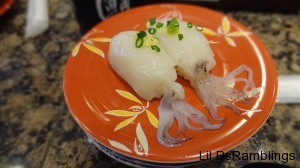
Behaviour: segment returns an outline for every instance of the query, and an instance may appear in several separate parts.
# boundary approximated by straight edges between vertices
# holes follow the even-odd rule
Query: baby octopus
[[[122,32],[113,37],[110,44],[109,54],[109,62],[114,71],[130,85],[139,96],[146,100],[150,100],[162,97],[158,110],[159,114],[159,123],[157,135],[157,139],[160,144],[170,147],[177,146],[190,139],[185,134],[185,129],[196,130],[213,130],[221,128],[226,120],[219,117],[217,113],[217,107],[222,106],[226,106],[232,109],[237,114],[241,114],[234,104],[235,101],[250,102],[249,94],[256,95],[257,93],[253,78],[253,74],[251,69],[245,65],[242,65],[224,77],[218,77],[208,73],[215,67],[214,54],[209,45],[208,41],[198,28],[189,23],[183,22],[174,18],[157,21],[153,18],[147,23],[148,27],[148,31],[130,31]],[[211,123],[205,115],[185,101],[185,94],[182,86],[176,82],[177,74],[190,81],[191,85],[199,97],[209,110],[211,116],[216,120],[222,120],[217,124]],[[169,130],[173,124],[176,118],[178,125],[178,134],[182,133],[185,138],[173,137],[170,135]],[[227,85],[242,82],[246,83],[242,92]],[[237,75],[245,71],[248,73],[248,78],[237,78]],[[201,124],[203,127],[195,127],[190,124],[188,120]]]

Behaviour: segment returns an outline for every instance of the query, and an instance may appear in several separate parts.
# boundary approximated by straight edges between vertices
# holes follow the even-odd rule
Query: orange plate
[[[10,10],[11,5],[16,1],[14,0],[0,0],[0,16],[5,13],[9,8]]]
[[[78,42],[71,53],[66,66],[64,77],[64,92],[69,109],[80,126],[102,144],[110,149],[130,157],[154,162],[173,163],[179,163],[195,161],[199,160],[199,152],[202,151],[202,158],[206,158],[206,152],[211,150],[212,156],[216,156],[216,151],[228,151],[242,143],[254,134],[264,123],[270,114],[275,101],[277,90],[277,76],[273,61],[261,42],[250,31],[233,19],[222,14],[202,7],[179,4],[168,5],[164,4],[140,7],[118,14],[97,25]],[[242,64],[248,65],[253,71],[256,86],[264,88],[258,99],[253,99],[251,104],[236,103],[242,109],[262,109],[262,112],[237,116],[230,110],[226,108],[219,108],[219,115],[228,119],[225,124],[220,130],[192,131],[187,131],[187,135],[194,138],[177,147],[170,148],[160,145],[156,140],[159,98],[148,103],[136,95],[132,88],[113,71],[109,64],[108,59],[109,40],[117,33],[128,30],[144,30],[146,22],[153,17],[181,17],[185,21],[190,21],[194,24],[205,27],[204,32],[211,44],[217,64],[211,73],[222,77]],[[211,121],[216,123],[209,115],[201,101],[195,94],[188,82],[179,77],[178,81],[184,86],[186,94],[186,100],[195,107],[203,112]],[[171,129],[171,134],[176,134],[176,122]],[[239,85],[235,86],[239,89],[243,87]]]

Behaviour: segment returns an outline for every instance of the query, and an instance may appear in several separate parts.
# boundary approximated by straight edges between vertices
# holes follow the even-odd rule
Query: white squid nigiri
[[[211,48],[210,48],[208,40],[205,38],[204,34],[199,31],[195,28],[188,28],[186,22],[178,21],[179,25],[179,31],[174,34],[168,33],[166,26],[158,29],[155,35],[159,39],[158,42],[159,45],[176,64],[179,75],[183,76],[186,80],[193,80],[194,76],[194,70],[196,65],[199,61],[204,62],[202,61],[207,61],[207,70],[209,71],[214,68],[216,63],[214,58],[214,54]],[[182,40],[179,39],[177,34],[182,34],[183,36]],[[163,20],[162,23],[167,26],[167,20]]]
[[[234,104],[234,101],[242,101],[246,103],[250,102],[249,97],[257,95],[258,92],[254,83],[252,70],[245,65],[242,65],[224,77],[217,77],[208,73],[214,68],[216,63],[214,58],[214,54],[209,45],[209,42],[201,31],[197,30],[195,26],[189,28],[186,22],[174,20],[180,25],[177,33],[168,33],[166,26],[158,29],[155,35],[159,39],[158,44],[175,63],[179,75],[190,81],[190,82],[198,96],[203,102],[209,110],[212,117],[217,120],[225,120],[217,115],[217,106],[226,106],[234,110],[234,113],[241,114]],[[243,82],[246,83],[242,92],[231,87],[237,82]],[[245,71],[248,73],[248,78],[236,78],[236,76]],[[169,19],[159,21],[167,25],[167,21],[172,21]],[[182,34],[183,38],[179,40],[178,34]]]
[[[184,91],[181,85],[176,82],[175,81],[177,77],[174,61],[169,57],[162,48],[159,53],[151,49],[149,42],[153,40],[150,34],[146,40],[143,47],[137,48],[135,44],[138,32],[134,31],[129,31],[125,32],[122,32],[112,38],[110,45],[109,54],[108,53],[110,63],[115,72],[131,86],[139,96],[146,100],[150,100],[163,96],[161,103],[158,109],[159,113],[159,123],[157,137],[158,142],[165,146],[171,147],[172,146],[176,146],[189,139],[188,137],[180,138],[175,138],[170,136],[169,131],[174,121],[174,117],[178,122],[178,133],[184,133],[185,129],[186,128],[194,130],[213,129],[218,129],[224,124],[213,124],[199,111],[184,101]],[[189,124],[188,119],[199,123],[204,127],[200,128],[193,127]]]

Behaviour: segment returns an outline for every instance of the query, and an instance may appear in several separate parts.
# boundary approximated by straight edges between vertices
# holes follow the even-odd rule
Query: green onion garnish
[[[142,38],[138,38],[135,43],[135,45],[137,48],[141,48],[144,42],[144,39]]]
[[[151,18],[150,20],[150,24],[151,26],[155,24],[156,23],[156,19],[155,18]]]
[[[196,25],[196,29],[199,31],[203,31],[203,27],[198,25],[197,27]]]
[[[174,18],[168,21],[167,22],[167,29],[168,33],[173,34],[177,33],[179,29],[179,24],[176,18]]]
[[[171,22],[171,20],[168,20],[167,22],[167,26],[169,26]]]
[[[142,46],[144,42],[144,37],[146,37],[146,35],[147,35],[145,31],[141,31],[138,33],[137,34],[138,37],[135,43],[135,46],[138,48],[142,47]]]
[[[191,22],[188,22],[187,25],[188,28],[192,28],[193,26]]]
[[[141,32],[137,33],[138,38],[143,38],[147,35],[145,31],[139,31]]]
[[[184,34],[178,34],[178,37],[180,41],[182,40],[184,36],[182,35]]]
[[[155,51],[160,52],[160,48],[156,45],[151,45],[152,50],[157,50]]]
[[[149,28],[148,31],[150,34],[155,34],[156,33],[156,29],[154,28]]]
[[[178,23],[178,22],[177,18],[172,18],[171,22],[172,21],[174,23]]]
[[[164,24],[160,22],[159,21],[156,25],[156,28],[160,28],[163,27]]]

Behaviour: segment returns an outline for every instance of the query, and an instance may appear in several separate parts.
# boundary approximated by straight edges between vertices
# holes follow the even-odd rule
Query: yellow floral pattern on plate
[[[117,131],[125,127],[131,123],[132,123],[137,119],[140,114],[146,113],[148,119],[152,126],[156,128],[158,127],[158,120],[154,114],[149,110],[148,111],[149,105],[149,101],[147,101],[146,105],[142,105],[144,104],[135,96],[129,92],[121,90],[116,90],[117,93],[121,96],[127,99],[136,103],[138,104],[130,107],[126,110],[111,110],[104,113],[104,114],[113,116],[122,117],[129,117],[121,122],[115,127],[114,131]],[[149,147],[147,138],[141,126],[141,123],[139,122],[136,127],[136,137],[134,141],[134,152],[138,155],[143,155],[147,156],[148,155]],[[123,144],[115,140],[108,140],[110,144],[114,147],[124,151],[132,153],[131,152],[131,150]]]
[[[92,32],[86,35],[82,38],[82,41],[76,44],[71,53],[71,54],[73,57],[77,56],[78,53],[82,45],[87,49],[96,54],[102,57],[103,58],[105,58],[105,55],[103,51],[95,46],[94,42],[110,42],[111,40],[111,38],[104,37],[94,38],[87,38],[91,35],[98,32],[102,32],[93,28]]]
[[[234,41],[232,37],[241,37],[251,35],[251,32],[246,32],[241,30],[232,32],[230,32],[231,25],[230,27],[230,22],[226,16],[224,17],[223,17],[221,25],[216,32],[208,28],[203,28],[202,32],[206,35],[213,36],[224,36],[225,39],[227,43],[231,46],[236,47],[236,43]],[[214,43],[216,43],[215,41]]]
[[[146,113],[150,123],[156,128],[158,127],[158,121],[156,117],[154,116],[152,112],[148,110],[149,105],[149,101],[147,101],[146,105],[143,105],[142,103],[137,97],[130,93],[126,91],[120,90],[116,90],[117,93],[121,96],[127,99],[135,102],[139,104],[137,105],[135,105],[128,108],[128,110],[111,110],[104,113],[104,114],[121,117],[129,117],[121,122],[115,127],[114,131],[117,131],[123,128],[131,123],[141,114]]]
[[[141,126],[140,122],[139,122],[136,127],[136,137],[134,141],[134,152],[138,155],[143,155],[147,156],[149,151],[149,147],[147,138]],[[112,140],[108,139],[108,141],[112,147],[116,148],[129,153],[133,153],[132,152],[128,147],[121,143],[115,140]]]

